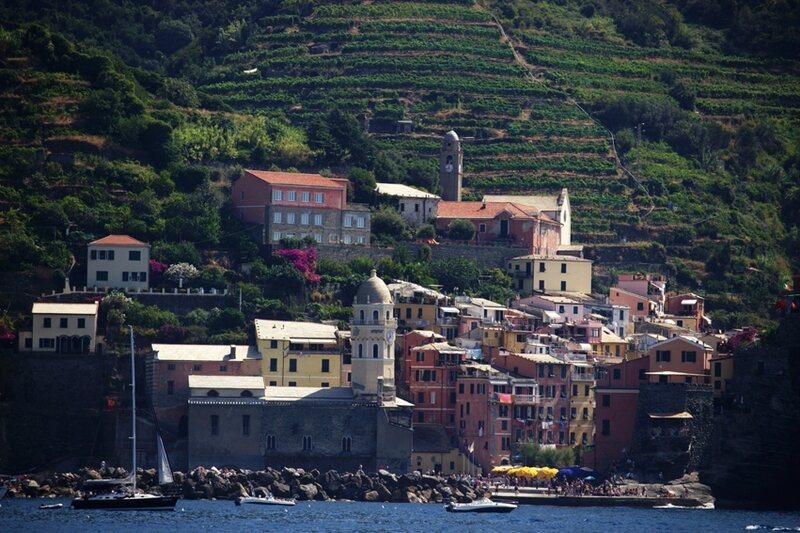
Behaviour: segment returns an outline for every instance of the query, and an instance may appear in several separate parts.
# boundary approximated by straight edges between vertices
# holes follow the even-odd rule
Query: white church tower
[[[394,351],[397,323],[393,315],[393,301],[387,286],[377,275],[373,268],[369,279],[360,285],[353,303],[353,317],[351,333],[352,359],[352,387],[355,395],[369,395],[394,396],[395,386],[395,368]]]

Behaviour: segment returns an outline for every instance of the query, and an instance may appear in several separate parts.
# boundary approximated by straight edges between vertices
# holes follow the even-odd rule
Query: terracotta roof
[[[491,219],[497,217],[501,212],[505,211],[509,212],[512,218],[535,218],[540,214],[535,208],[521,205],[509,202],[480,202],[478,201],[466,202],[443,201],[439,203],[437,218]]]
[[[245,172],[267,183],[274,184],[304,186],[308,186],[323,187],[339,189],[344,188],[346,185],[339,180],[336,181],[317,174],[295,173],[249,170]]]
[[[90,242],[89,245],[109,245],[146,246],[147,244],[127,235],[109,235],[100,239]]]

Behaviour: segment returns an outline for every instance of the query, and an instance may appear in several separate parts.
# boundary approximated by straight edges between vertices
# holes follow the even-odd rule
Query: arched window
[[[207,392],[207,396],[210,397],[219,397],[219,392],[213,389],[212,389]]]
[[[252,397],[253,395],[251,391],[249,390],[243,390],[240,395],[242,397]]]
[[[351,437],[347,436],[342,438],[342,451],[345,452],[350,452],[351,450],[352,441]]]
[[[365,315],[364,310],[360,310],[359,315],[360,316],[360,320],[364,321]]]
[[[390,318],[390,313],[388,309],[385,314],[386,321],[387,320],[391,319]]]
[[[358,356],[359,358],[363,358],[363,344],[359,343],[358,346]]]
[[[378,344],[373,344],[372,351],[372,357],[374,358],[378,358]]]
[[[373,313],[373,320],[376,321],[379,319],[379,314],[378,310],[374,310]]]

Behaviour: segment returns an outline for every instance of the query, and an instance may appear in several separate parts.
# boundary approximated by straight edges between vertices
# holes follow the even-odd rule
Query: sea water
[[[616,533],[778,531],[800,531],[800,513],[682,509],[644,509],[617,507],[563,507],[523,505],[509,514],[457,514],[445,512],[443,505],[351,502],[299,502],[293,507],[246,505],[236,507],[232,501],[199,501],[179,500],[175,512],[131,511],[79,511],[69,508],[69,500],[5,500],[0,501],[0,532],[134,532],[163,531],[176,533],[206,531],[240,533],[269,532],[340,532],[344,533],[380,531],[393,533],[418,532],[547,533],[612,532]],[[64,508],[55,510],[38,509],[42,503],[64,503]]]

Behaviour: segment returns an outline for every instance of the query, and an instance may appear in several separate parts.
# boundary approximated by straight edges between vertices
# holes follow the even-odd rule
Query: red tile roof
[[[91,245],[114,245],[143,246],[147,244],[127,235],[109,235],[107,236],[89,243]]]
[[[509,202],[489,202],[471,201],[465,202],[443,201],[439,203],[438,209],[437,218],[491,219],[493,219],[504,211],[508,212],[512,218],[536,218],[539,214],[538,210],[534,207],[521,205]]]
[[[288,172],[281,172],[246,170],[246,173],[251,175],[267,183],[274,184],[302,186],[306,186],[323,187],[340,189],[346,187],[345,183],[336,181],[347,181],[345,180],[333,180],[317,174],[294,173]]]

